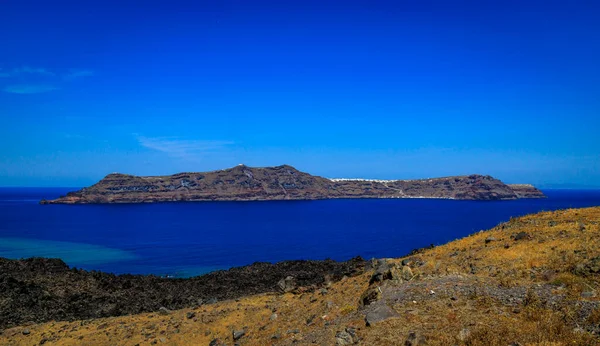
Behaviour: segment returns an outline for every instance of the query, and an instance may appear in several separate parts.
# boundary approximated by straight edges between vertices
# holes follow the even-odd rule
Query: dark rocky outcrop
[[[54,200],[42,200],[41,204],[127,203],[169,202],[186,201],[243,201],[266,200],[306,200],[340,198],[437,198],[475,200],[508,200],[520,198],[535,198],[544,197],[542,193],[530,185],[516,185],[512,187],[490,176],[475,175],[415,180],[385,180],[327,179],[299,171],[288,165],[274,167],[256,168],[240,165],[229,169],[200,173],[181,173],[169,176],[158,176],[142,177],[116,173],[110,174],[94,185],[66,195]]]
[[[132,314],[155,311],[162,314],[169,314],[170,310],[197,306],[203,302],[237,298],[243,296],[261,293],[279,291],[278,282],[288,277],[293,277],[295,287],[314,288],[325,284],[327,280],[336,281],[345,276],[350,276],[362,273],[365,261],[358,257],[346,262],[337,262],[332,260],[316,261],[286,261],[273,264],[261,262],[186,279],[171,279],[154,276],[134,275],[117,275],[94,271],[87,271],[70,268],[60,259],[31,258],[22,260],[11,260],[0,257],[0,329],[29,322],[43,322],[51,320],[68,320],[85,319]]]

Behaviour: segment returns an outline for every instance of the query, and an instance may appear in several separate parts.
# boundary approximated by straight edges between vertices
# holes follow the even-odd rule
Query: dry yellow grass
[[[366,327],[363,310],[359,306],[359,297],[369,286],[370,272],[332,284],[324,295],[318,291],[299,294],[265,294],[172,312],[167,315],[153,313],[85,321],[47,323],[13,328],[0,335],[0,345],[63,345],[207,345],[216,338],[233,346],[232,331],[244,329],[247,333],[236,342],[240,345],[336,345],[335,335],[347,327],[354,327],[362,345],[403,345],[411,331],[426,339],[428,345],[508,345],[514,341],[524,345],[600,345],[597,337],[584,328],[600,325],[600,309],[593,293],[582,298],[581,292],[597,292],[600,282],[597,274],[587,275],[580,269],[600,254],[600,207],[549,212],[517,218],[493,228],[414,255],[425,264],[411,268],[415,277],[407,282],[390,280],[377,284],[389,297],[394,291],[398,299],[387,302],[400,316]],[[509,304],[502,300],[505,292],[522,292],[525,296],[523,302]],[[552,306],[539,292],[549,292],[563,297]],[[585,317],[582,311],[584,305],[592,308]],[[528,233],[520,240],[513,239],[521,232]],[[452,292],[473,292],[454,297]],[[196,316],[190,319],[185,314],[194,311]],[[402,258],[390,261],[400,263]],[[29,335],[22,334],[27,328]]]
[[[531,281],[533,276],[539,277],[544,269],[560,273],[571,272],[577,264],[600,255],[600,208],[572,209],[550,212],[545,212],[512,219],[487,231],[477,233],[427,251],[422,257],[428,264],[419,269],[418,274],[469,273],[474,265],[478,275],[491,277],[506,276],[514,280],[522,280]],[[519,241],[512,239],[521,232],[527,233],[528,237]],[[486,239],[495,238],[487,244]],[[591,282],[597,282],[591,277]]]

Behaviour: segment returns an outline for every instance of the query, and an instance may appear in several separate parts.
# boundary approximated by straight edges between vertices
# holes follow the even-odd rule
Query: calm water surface
[[[263,202],[222,202],[113,205],[38,205],[41,198],[55,198],[74,188],[0,188],[0,257],[18,258],[34,256],[59,257],[75,267],[121,273],[151,273],[161,275],[188,276],[260,261],[278,261],[290,259],[326,259],[345,260],[358,255],[368,258],[402,256],[412,249],[432,244],[441,244],[483,229],[490,228],[512,217],[540,211],[600,205],[600,190],[544,190],[549,199],[488,202],[427,199],[379,199]]]

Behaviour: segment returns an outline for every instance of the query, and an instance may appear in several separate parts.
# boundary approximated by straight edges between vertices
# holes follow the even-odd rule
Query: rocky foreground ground
[[[74,320],[116,316],[197,306],[250,295],[269,292],[283,292],[302,287],[307,290],[329,282],[338,281],[343,277],[362,273],[365,261],[358,257],[346,262],[326,261],[287,261],[274,264],[261,262],[247,266],[234,268],[187,279],[171,279],[154,276],[134,275],[117,275],[100,272],[72,269],[59,259],[32,258],[23,260],[12,260],[0,258],[0,329],[25,323],[59,320]]]
[[[360,265],[365,271],[353,270],[355,263],[349,266],[349,275],[342,275],[339,281],[323,279],[304,288],[292,274],[278,280],[277,290],[199,305],[174,311],[167,305],[153,312],[124,316],[75,321],[56,321],[38,324],[28,323],[5,329],[0,336],[0,345],[211,345],[504,345],[600,345],[600,301],[598,294],[600,283],[600,207],[549,212],[512,219],[495,227],[435,248],[418,250],[403,258],[371,260]],[[2,311],[11,298],[2,297]]]

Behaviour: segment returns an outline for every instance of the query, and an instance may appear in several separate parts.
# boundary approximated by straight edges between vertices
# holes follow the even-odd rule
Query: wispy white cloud
[[[72,69],[66,74],[62,77],[66,80],[72,80],[80,78],[95,76],[95,72],[93,70],[85,69]]]
[[[146,148],[162,152],[174,157],[190,159],[188,158],[194,158],[206,153],[221,150],[235,143],[231,141],[217,140],[195,140],[181,139],[174,137],[148,137],[137,135],[135,135],[140,145]]]
[[[33,74],[49,76],[53,76],[56,74],[44,68],[34,68],[26,66],[23,67],[14,69],[13,68],[13,73],[16,74]]]
[[[33,94],[50,92],[55,90],[59,90],[61,88],[51,85],[47,85],[25,84],[17,84],[15,85],[10,85],[3,88],[4,93],[5,92],[19,94]]]
[[[37,68],[26,66],[22,66],[24,67],[9,69],[11,70],[4,69],[0,69],[0,77],[15,77],[25,75],[34,75],[51,76],[55,76],[55,73],[47,69],[43,68]]]
[[[11,69],[0,69],[0,77],[5,82],[0,85],[1,90],[8,93],[23,94],[32,94],[43,93],[58,90],[70,81],[95,75],[95,71],[88,69],[70,69],[66,71],[54,71],[44,68],[25,66]]]

